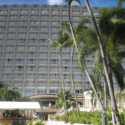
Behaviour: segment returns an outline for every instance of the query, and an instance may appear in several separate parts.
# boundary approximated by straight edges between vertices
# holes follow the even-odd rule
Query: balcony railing
[[[83,96],[83,94],[81,93],[76,93],[76,96]]]
[[[47,72],[49,70],[47,69],[38,68],[38,72],[44,71]]]
[[[18,34],[18,37],[26,37],[28,35],[26,34]]]
[[[26,76],[26,79],[36,79],[36,76]]]
[[[24,64],[24,61],[16,61],[15,64]]]
[[[70,58],[72,56],[70,55],[61,55],[62,58]]]
[[[14,47],[6,47],[6,50],[14,50]],[[0,49],[1,49],[1,48],[0,47]]]
[[[33,11],[30,13],[34,14],[38,14],[40,12],[38,11]]]
[[[16,37],[16,34],[9,34],[6,36],[11,37]]]
[[[65,64],[69,65],[71,63],[69,62],[61,62],[62,65]]]
[[[48,14],[50,12],[48,11],[44,11],[46,10],[42,11],[42,14]]]
[[[48,54],[39,54],[39,57],[48,57]]]
[[[28,14],[28,11],[23,11],[25,10],[21,11],[21,14]]]
[[[59,79],[59,76],[55,77],[56,76],[50,76],[50,79]]]
[[[74,77],[74,80],[82,80],[84,78],[80,77]]]
[[[73,12],[73,14],[80,14],[80,12]]]
[[[64,84],[64,87],[71,87],[71,84]],[[63,86],[62,85],[62,87],[63,87]]]
[[[80,87],[80,88],[84,86],[81,84],[75,84],[75,87]]]
[[[16,57],[25,57],[25,54],[16,54]]]
[[[15,55],[13,54],[5,54],[5,57],[13,57]]]
[[[1,11],[1,14],[8,14],[8,11]]]
[[[48,62],[46,61],[40,61],[37,63],[42,64],[48,64]]]
[[[18,14],[18,11],[11,11],[11,14]]]
[[[2,70],[6,72],[9,71],[9,72],[14,70],[11,68],[12,69],[8,68],[5,68]]]
[[[60,63],[56,61],[54,62],[50,62],[50,64],[58,64]]]
[[[47,87],[47,84],[37,84],[37,87]]]
[[[37,50],[37,46],[36,48],[34,47],[29,47],[28,50]]]
[[[8,31],[17,31],[17,29],[15,28],[8,28]]]
[[[23,79],[25,77],[23,76],[14,76],[14,79]]]
[[[12,79],[12,76],[4,76],[1,78],[6,79]]]
[[[59,54],[52,54],[49,56],[54,57],[59,57]]]
[[[31,31],[33,30],[38,31],[38,28],[30,28],[30,32]]]
[[[27,84],[26,82],[26,87],[35,87],[35,84]]]
[[[13,61],[6,61],[8,62],[4,62],[4,64],[13,64]]]
[[[23,25],[27,25],[29,23],[27,22],[21,22],[18,24]]]
[[[29,34],[29,37],[38,37],[38,34]]]
[[[63,79],[70,79],[70,77],[68,76],[63,76]]]
[[[36,68],[27,68],[27,71],[36,71]]]
[[[40,37],[48,37],[50,35],[46,34],[40,34]]]
[[[19,31],[27,31],[27,28],[19,28]]]
[[[59,84],[50,84],[50,87],[59,87]]]
[[[37,57],[37,54],[28,54],[28,57]]]
[[[35,24],[36,25],[40,24],[38,23],[40,22],[30,22],[31,25]]]
[[[27,64],[36,64],[36,61],[27,61]]]
[[[15,71],[24,71],[24,68],[15,68]]]
[[[59,69],[53,68],[54,69],[50,69],[50,72],[59,72]]]
[[[70,72],[70,69],[62,69],[62,72]]]
[[[47,76],[38,76],[38,79],[47,79]]]

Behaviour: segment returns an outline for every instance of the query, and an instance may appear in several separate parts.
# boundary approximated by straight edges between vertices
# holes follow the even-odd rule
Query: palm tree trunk
[[[111,80],[109,74],[107,65],[106,60],[104,53],[104,52],[101,39],[98,29],[96,24],[95,19],[91,10],[90,6],[88,2],[88,0],[85,0],[86,4],[92,20],[95,30],[99,44],[100,49],[102,57],[103,64],[106,77],[108,85],[111,98],[112,106],[111,104],[114,113],[116,117],[117,125],[121,125],[121,121],[117,107],[115,99],[115,97],[113,89]]]
[[[63,79],[61,66],[61,51],[60,49],[59,58],[59,66],[60,68],[61,80],[63,88],[64,101],[64,104],[65,112],[68,118],[68,113],[67,108],[65,96],[65,91]]]
[[[85,64],[83,62],[83,66],[87,76],[92,87],[96,96],[98,101],[99,101],[101,108],[102,112],[106,113],[105,112],[105,111],[103,107],[102,103],[98,95],[94,84],[93,83],[88,71]],[[78,53],[78,50],[76,42],[73,28],[72,23],[70,17],[70,4],[68,4],[68,12],[69,16],[68,14],[69,18],[69,21],[71,32],[73,38],[74,44],[76,48],[76,49]]]
[[[71,52],[71,60],[70,69],[71,77],[71,81],[73,89],[74,97],[75,97],[76,105],[78,116],[79,118],[80,116],[80,114],[78,105],[77,98],[75,90],[75,86],[73,80],[73,59],[74,47],[75,47],[73,43],[73,46]]]
[[[107,93],[106,86],[107,88],[106,83],[106,79],[104,74],[103,73],[104,81],[104,106],[106,110],[107,104]]]

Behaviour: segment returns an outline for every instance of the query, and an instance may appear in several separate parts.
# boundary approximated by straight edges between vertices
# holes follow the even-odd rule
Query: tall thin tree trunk
[[[65,96],[65,91],[63,79],[61,66],[61,51],[60,49],[59,56],[59,65],[60,69],[61,79],[63,90],[64,100],[64,104],[65,112],[68,118],[68,113],[67,108]]]
[[[80,114],[78,105],[77,98],[75,90],[75,87],[73,79],[73,59],[74,47],[75,47],[73,43],[73,46],[71,50],[71,60],[70,69],[71,77],[71,81],[73,89],[74,97],[75,97],[76,105],[78,116],[79,118],[80,116]]]
[[[107,92],[106,79],[104,74],[103,73],[104,83],[104,106],[106,110],[107,104]]]
[[[101,108],[102,112],[105,113],[105,111],[103,107],[102,103],[99,97],[94,84],[93,83],[88,71],[85,64],[83,62],[83,66],[87,76],[93,89],[98,101],[99,101]],[[69,22],[72,36],[74,43],[77,51],[78,53],[78,50],[76,42],[73,28],[72,23],[70,17],[70,4],[68,4],[68,12],[69,16],[68,14],[69,18]]]
[[[114,113],[116,117],[116,119],[117,125],[121,125],[121,121],[117,107],[115,99],[115,97],[113,89],[112,84],[108,70],[107,63],[106,62],[106,58],[105,57],[103,48],[101,38],[96,24],[95,19],[93,15],[92,11],[88,2],[88,0],[85,0],[86,4],[92,20],[95,30],[99,44],[100,49],[102,57],[103,64],[106,77],[108,85],[111,98],[111,103],[112,101],[111,105]]]

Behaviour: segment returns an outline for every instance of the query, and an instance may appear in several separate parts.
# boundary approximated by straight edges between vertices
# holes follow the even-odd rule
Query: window
[[[16,57],[24,57],[25,56],[25,52],[16,52]]]
[[[46,66],[39,66],[38,68],[38,72],[47,72],[48,71],[48,67]]]
[[[35,13],[39,13],[39,10],[37,9],[32,9],[31,13],[34,14]]]
[[[74,82],[76,88],[77,87],[81,87],[79,88],[83,87],[83,82]]]
[[[63,9],[62,14],[68,14],[68,10],[64,10]]]
[[[22,73],[17,73],[19,74],[14,74],[14,79],[23,79],[24,78],[24,74]]]
[[[0,19],[7,19],[7,15],[0,15]]]
[[[86,88],[90,88],[91,87],[90,82],[84,82],[84,87]]]
[[[31,26],[33,24],[38,25],[39,23],[39,21],[37,20],[35,21],[30,21]]]
[[[8,10],[3,10],[2,9],[1,14],[8,14]]]
[[[25,8],[21,10],[21,14],[27,13],[26,14],[28,13],[28,9],[25,9]]]
[[[10,37],[16,37],[16,33],[14,32],[10,32],[12,33],[8,33],[7,36]]]
[[[0,27],[0,31],[5,31],[6,29],[6,27]]]
[[[70,81],[70,74],[63,74],[63,79],[69,79]]]
[[[5,35],[5,33],[0,33],[0,37],[4,37]]]
[[[51,21],[51,25],[60,25],[60,21]]]
[[[34,32],[30,32],[29,35],[29,37],[38,37],[38,33]]]
[[[50,93],[57,94],[55,93],[59,93],[59,89],[50,89]]]
[[[26,37],[27,35],[27,33],[23,32],[19,32],[18,35],[18,37]]]
[[[28,50],[37,50],[37,46],[35,45],[36,46],[30,45],[28,46]]]
[[[50,82],[50,87],[59,87],[59,81],[50,81],[49,84]]]
[[[14,56],[14,52],[5,52],[5,57],[13,57]],[[1,54],[2,54],[2,53],[1,52]]]
[[[70,58],[71,56],[71,54],[69,53],[62,53],[61,56],[63,58]]]
[[[56,74],[52,73],[54,74],[50,74],[50,79],[59,79],[59,74]]]
[[[88,65],[93,65],[93,60],[85,60],[85,64]]]
[[[0,43],[4,43],[4,39],[0,39]]]
[[[38,31],[38,26],[30,26],[30,31],[34,30]]]
[[[89,15],[89,12],[87,11],[83,11],[83,15]]]
[[[29,18],[28,15],[20,15],[20,19],[28,19]]]
[[[36,39],[29,39],[29,43],[37,43],[39,41]]]
[[[34,81],[26,81],[26,83],[25,87],[35,87],[36,82]]]
[[[49,15],[41,15],[41,19],[49,19]]]
[[[51,37],[59,37],[59,34],[57,33],[51,33]]]
[[[77,68],[79,67],[73,67],[73,72],[78,72],[81,71]]]
[[[47,89],[37,89],[37,93],[39,94],[43,93],[47,93]]]
[[[11,66],[4,66],[3,69],[4,72],[8,72],[6,71],[12,72],[13,71],[13,67]]]
[[[88,78],[86,74],[84,74],[84,80],[88,80]]]
[[[24,71],[24,66],[15,66],[15,71]]]
[[[27,59],[27,64],[36,64],[36,59]]]
[[[9,21],[9,25],[17,25],[17,21]]]
[[[40,27],[40,30],[43,31],[49,31],[49,27]]]
[[[38,62],[38,64],[46,64],[47,65],[48,64],[48,60],[46,59],[39,59]]]
[[[3,73],[2,79],[12,79],[12,73],[7,73],[5,74]]]
[[[22,25],[27,25],[28,23],[28,21],[19,21],[19,24]]]
[[[68,59],[62,59],[61,62],[62,65],[66,65],[64,64],[69,65],[70,64],[70,60]]]
[[[15,46],[14,45],[6,45],[6,50],[14,50],[15,49]],[[0,49],[2,49],[3,48],[3,46],[0,46]],[[2,48],[1,47],[2,47]]]
[[[51,59],[50,62],[50,64],[58,64],[59,66],[59,60],[57,59]]]
[[[73,16],[72,19],[75,20],[79,20],[80,18],[80,16]]]
[[[49,35],[49,33],[47,33],[43,32],[45,33],[40,33],[40,37],[48,37]]]
[[[42,74],[39,73],[38,75],[38,79],[47,79],[47,75],[49,74],[45,73],[40,73]]]
[[[73,14],[80,14],[80,11],[78,10],[73,10]]]
[[[93,12],[93,15],[98,15],[98,12]]]
[[[41,21],[41,25],[49,25],[49,21]]]
[[[47,13],[48,15],[49,11],[50,10],[44,9],[42,10],[42,14],[46,14]]]
[[[35,52],[28,52],[28,57],[36,57],[37,55],[37,53]]]
[[[18,13],[18,9],[14,8],[11,12],[11,14],[13,14]]]
[[[50,68],[50,72],[59,72],[59,66],[51,66]]]
[[[20,93],[21,95],[23,91],[23,89],[19,88],[14,91],[16,91]]]
[[[36,78],[36,74],[34,73],[27,73],[26,75],[26,79],[35,79]]]
[[[74,80],[83,80],[83,75],[81,74],[74,74],[73,76]]]
[[[59,21],[60,17],[61,16],[54,15],[53,16],[52,14],[51,19],[58,19]]]
[[[39,39],[39,42],[42,43],[47,43],[46,40],[47,39]]]
[[[51,27],[51,31],[59,31],[60,27]]]
[[[35,89],[25,89],[25,94],[26,96],[30,96],[35,94]]]
[[[36,70],[36,66],[27,66],[27,72],[33,71],[34,73]]]
[[[16,59],[15,62],[15,64],[24,64],[25,62],[25,60],[23,59]]]
[[[59,53],[57,52],[51,52],[50,55],[50,57],[59,57]]]
[[[3,81],[3,84],[9,84],[9,87],[11,87],[11,85],[12,81]]]
[[[39,15],[31,15],[30,18],[33,19],[39,19]]]
[[[10,19],[18,19],[18,15],[10,15]]]
[[[70,72],[70,67],[65,66],[65,68],[63,65],[62,70],[62,72]]]
[[[47,87],[47,81],[37,81],[37,87]]]
[[[17,39],[17,43],[26,43],[26,39]]]
[[[24,45],[17,45],[17,50],[25,50],[26,46]]]
[[[68,16],[62,16],[62,19],[68,19]]]
[[[21,30],[27,31],[27,26],[19,26],[19,31],[23,31]]]
[[[13,59],[4,59],[4,64],[13,64]]]
[[[52,14],[59,14],[59,10],[52,10]]]
[[[12,27],[8,27],[8,31],[16,31],[17,29],[17,27],[13,26],[14,27],[10,26]]]

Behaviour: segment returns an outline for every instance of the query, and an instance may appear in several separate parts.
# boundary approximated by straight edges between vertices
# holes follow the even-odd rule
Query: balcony
[[[11,11],[11,14],[18,14],[18,11]]]
[[[47,76],[38,76],[38,79],[47,79]]]
[[[20,26],[18,30],[21,31],[27,31],[27,28],[20,28]]]
[[[70,65],[72,63],[68,62],[61,62],[62,65]]]
[[[76,15],[81,13],[78,11],[74,12],[73,11],[73,15]]]
[[[6,50],[14,50],[16,48],[14,47],[6,47]]]
[[[29,37],[38,37],[38,34],[29,34]]]
[[[49,61],[39,61],[38,64],[46,64],[47,66],[48,62]]]
[[[52,16],[51,19],[53,19],[60,20],[60,16]]]
[[[49,25],[49,22],[41,22],[41,25]]]
[[[16,54],[16,57],[25,57],[25,54]]]
[[[76,20],[80,20],[80,17],[74,17],[71,19]]]
[[[24,64],[26,62],[22,61],[15,61],[15,64]]]
[[[40,23],[38,22],[30,22],[31,25],[38,25]]]
[[[50,87],[59,87],[59,84],[50,84]]]
[[[62,14],[68,14],[68,11],[62,11]]]
[[[40,31],[49,31],[49,28],[40,28]]]
[[[36,64],[36,61],[27,61],[27,64]]]
[[[65,84],[64,82],[64,87],[71,87],[71,84]],[[63,87],[63,86],[62,85],[62,87]]]
[[[51,28],[51,31],[59,31],[60,28],[59,28],[53,27],[55,28]]]
[[[8,11],[1,11],[1,14],[8,14]]]
[[[17,21],[16,23],[14,22],[9,22],[9,25],[17,25]]]
[[[26,16],[22,16],[21,14],[20,19],[29,19],[27,15]]]
[[[36,76],[26,76],[26,79],[36,79]]]
[[[59,57],[59,54],[51,54],[50,57]]]
[[[16,37],[16,34],[8,34],[7,37]]]
[[[51,25],[60,25],[60,23],[58,22],[51,22]]]
[[[18,19],[18,16],[10,16],[10,19]]]
[[[7,61],[5,62],[3,63],[5,64],[13,64],[13,61]]]
[[[3,71],[6,72],[12,72],[14,70],[11,68],[4,68]]]
[[[19,22],[19,25],[28,25],[28,22]]]
[[[7,16],[0,16],[0,19],[7,19]]]
[[[47,87],[47,84],[37,84],[37,87]]]
[[[37,57],[37,54],[28,54],[28,57]]]
[[[1,78],[6,79],[12,79],[12,76],[4,76]]]
[[[83,78],[81,77],[74,77],[74,80],[83,80]]]
[[[62,72],[70,72],[70,69],[62,69]]]
[[[59,79],[59,76],[54,77],[56,76],[50,76],[50,79]]]
[[[71,49],[67,47],[68,48],[64,48],[63,46],[62,51],[70,51]]]
[[[59,37],[59,35],[57,34],[52,34],[51,37]]]
[[[52,14],[59,14],[59,11],[52,11]]]
[[[76,87],[82,88],[83,86],[83,84],[75,84],[75,88]]]
[[[23,79],[25,77],[23,76],[14,76],[14,79]]]
[[[35,84],[27,84],[26,82],[26,87],[35,87]]]
[[[54,68],[52,69],[51,67],[50,72],[59,72],[59,69]]]
[[[37,68],[27,68],[28,73],[30,71],[34,71],[35,73],[36,69]]]
[[[48,37],[50,35],[48,34],[40,34],[40,37]]]
[[[17,28],[8,28],[8,31],[17,31]]]
[[[30,28],[30,31],[38,31],[38,27],[36,28],[37,27],[32,28],[34,27]]]
[[[59,61],[51,61],[50,64],[57,65],[59,65]]]
[[[38,72],[47,72],[48,70],[49,69],[39,68],[38,67]]]
[[[39,14],[39,11],[36,11],[34,10],[30,13],[35,14]]]
[[[21,14],[28,14],[28,11],[24,10],[23,11],[22,9]]]
[[[34,19],[39,19],[39,16],[32,16],[29,18]]]
[[[83,94],[81,93],[76,93],[76,96],[83,96]]]
[[[15,68],[15,71],[24,71],[24,68]]]
[[[48,50],[48,46],[41,46],[43,47],[39,46],[39,50]]]
[[[26,34],[18,34],[18,37],[26,37],[28,35]]]
[[[70,53],[69,55],[63,54],[60,56],[63,58],[70,58],[71,57]]]
[[[46,57],[47,59],[48,55],[49,54],[39,54],[39,57]]]
[[[28,50],[37,50],[37,47],[28,47]]]
[[[8,23],[4,22],[0,22],[0,25],[6,25]]]
[[[13,54],[5,54],[5,57],[13,57],[15,55]]]
[[[63,76],[63,79],[67,79],[70,80],[70,76]]]
[[[49,10],[44,10],[43,9],[42,14],[49,14]]]

